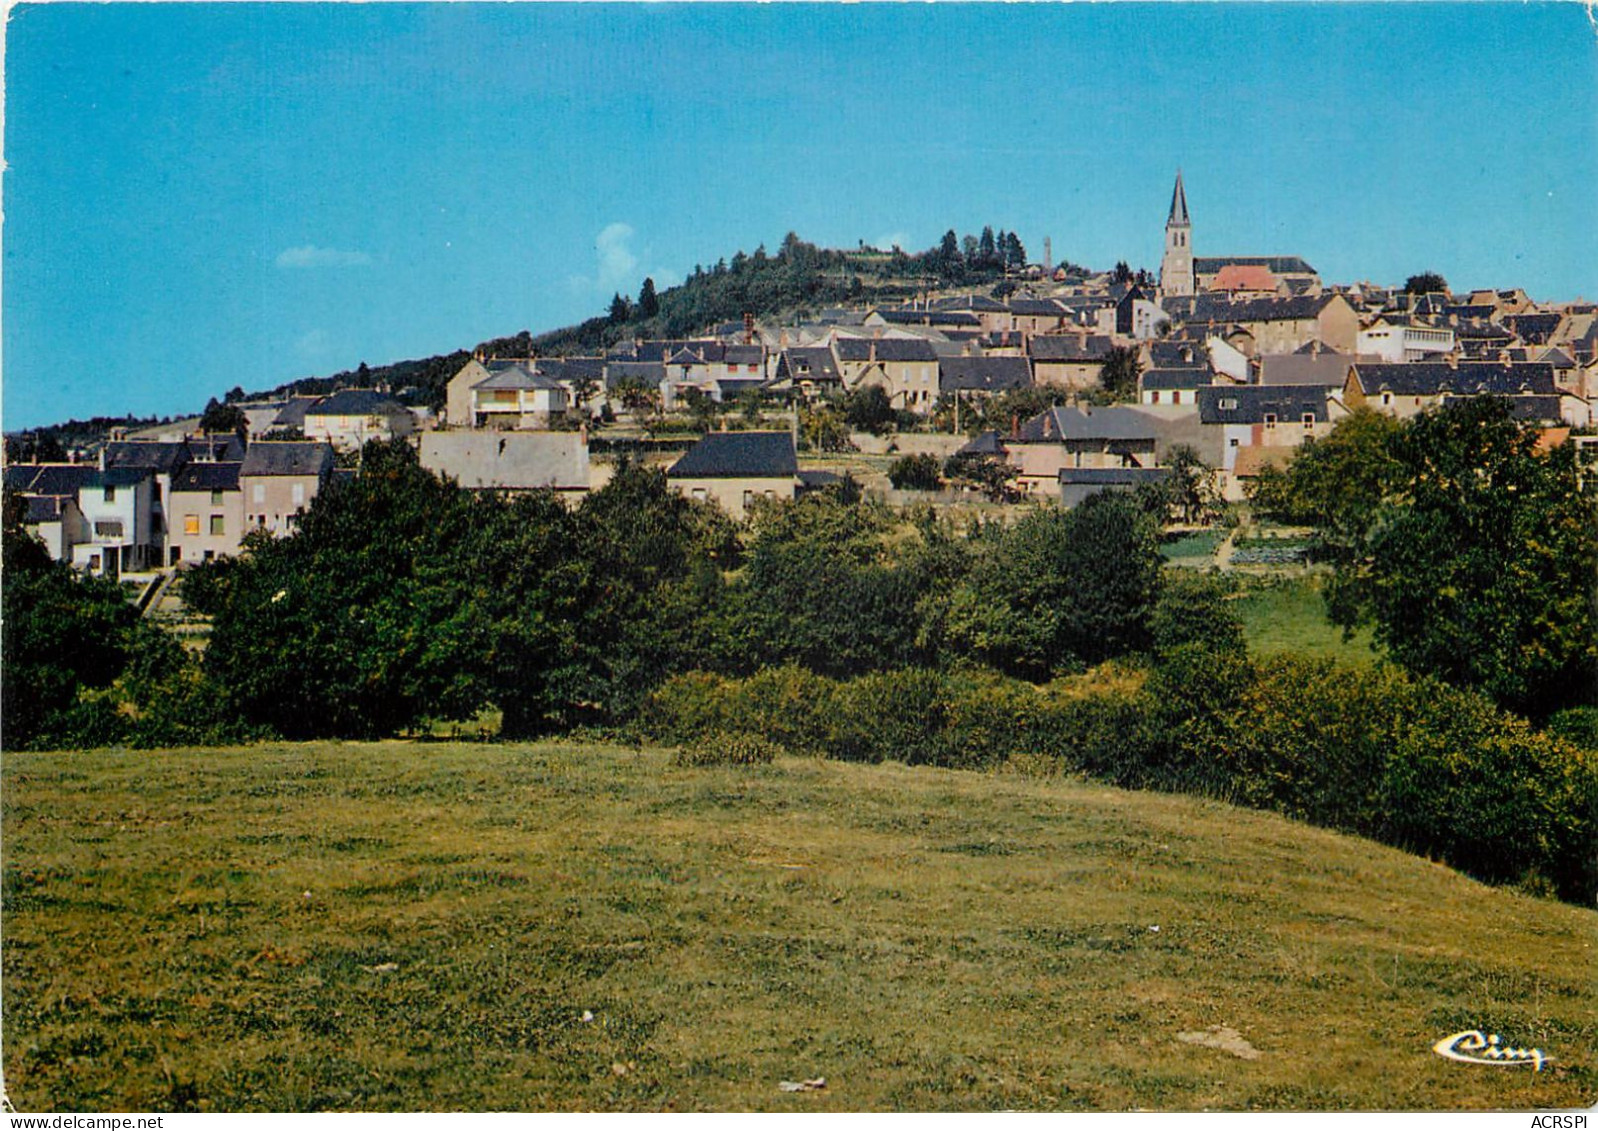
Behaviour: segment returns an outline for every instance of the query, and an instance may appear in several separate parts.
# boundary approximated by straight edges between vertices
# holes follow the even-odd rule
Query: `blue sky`
[[[1457,287],[1517,284],[1542,299],[1598,298],[1598,37],[1579,4],[1121,4],[715,5],[61,4],[13,7],[6,30],[3,325],[4,426],[11,430],[74,416],[196,412],[212,394],[470,346],[488,337],[557,327],[603,311],[613,291],[635,294],[646,273],[664,285],[739,249],[774,248],[789,229],[826,246],[897,240],[914,250],[987,224],[1016,230],[1035,259],[1050,235],[1056,260],[1156,267],[1174,171],[1183,167],[1198,254],[1300,254],[1332,281],[1394,281],[1433,268]]]

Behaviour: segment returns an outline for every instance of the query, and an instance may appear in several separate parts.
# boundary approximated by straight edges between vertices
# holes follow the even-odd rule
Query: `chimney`
[[[752,312],[745,312],[743,316],[743,343],[745,346],[752,344],[754,325],[754,317]]]
[[[1012,439],[1018,438],[1019,432],[1019,417],[1018,413],[1012,413],[1010,434]]]

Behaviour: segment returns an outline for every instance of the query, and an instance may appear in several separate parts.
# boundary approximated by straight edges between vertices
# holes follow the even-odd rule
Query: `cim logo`
[[[1543,1064],[1553,1061],[1538,1048],[1526,1049],[1501,1044],[1499,1034],[1484,1035],[1479,1029],[1456,1033],[1437,1042],[1433,1050],[1440,1056],[1465,1063],[1501,1066],[1517,1066],[1529,1064],[1540,1073]]]

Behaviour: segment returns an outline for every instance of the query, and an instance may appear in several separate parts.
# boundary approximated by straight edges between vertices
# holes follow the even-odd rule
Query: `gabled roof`
[[[1540,345],[1546,344],[1558,328],[1563,316],[1557,313],[1526,313],[1505,315],[1502,320],[1518,337],[1529,344]]]
[[[1153,422],[1146,416],[1129,408],[1114,406],[1084,409],[1057,405],[1021,424],[1016,441],[1024,443],[1056,443],[1068,440],[1094,442],[1106,441],[1153,442],[1158,438]]]
[[[1180,390],[1195,389],[1209,385],[1213,379],[1213,372],[1207,367],[1184,367],[1180,368],[1157,368],[1146,371],[1140,375],[1140,387],[1145,390]]]
[[[942,310],[1000,313],[1007,309],[1003,303],[988,296],[974,293],[934,300],[931,305],[935,308]]]
[[[1031,336],[1028,346],[1029,356],[1035,361],[1086,362],[1102,362],[1114,346],[1110,336],[1067,333]]]
[[[562,388],[559,383],[535,369],[531,371],[521,365],[510,365],[499,368],[488,377],[473,386],[474,390],[553,390]]]
[[[779,356],[777,372],[781,378],[794,381],[807,380],[819,382],[836,382],[841,380],[832,350],[826,347],[789,347]]]
[[[1277,286],[1276,278],[1269,268],[1259,264],[1227,264],[1217,273],[1211,286],[1216,290],[1274,291]]]
[[[1009,312],[1016,315],[1035,317],[1063,317],[1067,312],[1061,304],[1051,299],[1023,298],[1012,298],[1008,304]]]
[[[249,446],[241,466],[241,476],[301,476],[324,475],[332,470],[335,462],[334,450],[327,443],[306,441],[256,441]]]
[[[719,432],[707,434],[667,471],[668,478],[783,478],[797,475],[797,461],[793,438],[789,431],[775,432]]]
[[[754,344],[748,345],[727,345],[723,352],[723,361],[727,364],[736,364],[743,365],[764,363],[766,352],[763,346]]]
[[[1154,340],[1149,343],[1150,360],[1154,368],[1182,368],[1204,363],[1208,358],[1208,352],[1202,342],[1191,340]]]
[[[840,361],[856,362],[873,360],[895,362],[917,362],[938,360],[936,352],[929,343],[922,339],[906,338],[890,338],[874,339],[841,337],[836,340],[836,355]]]
[[[1025,387],[1032,384],[1030,366],[1026,358],[997,356],[951,356],[940,359],[939,387],[941,392],[964,391],[983,391],[988,392]]]
[[[586,490],[589,485],[589,453],[586,439],[580,433],[566,432],[463,431],[430,431],[422,434],[419,459],[422,466],[436,473],[455,478],[463,488],[478,489],[527,490],[545,488]]]
[[[891,309],[877,308],[872,312],[886,322],[899,325],[938,326],[978,326],[981,322],[975,315],[967,312],[942,309]]]
[[[1167,312],[1190,321],[1264,322],[1273,321],[1297,321],[1317,318],[1325,307],[1335,301],[1348,301],[1342,296],[1334,293],[1317,296],[1300,296],[1254,299],[1237,301],[1224,294],[1205,294],[1167,298],[1163,305]]]
[[[1350,356],[1330,351],[1318,353],[1302,353],[1267,355],[1261,358],[1260,384],[1267,386],[1312,386],[1341,387],[1346,381],[1349,369],[1356,359]]]
[[[115,441],[107,444],[104,451],[105,467],[140,468],[159,473],[169,473],[189,460],[190,453],[186,442],[136,441]]]
[[[957,450],[955,456],[1003,455],[1005,450],[998,431],[994,430],[985,430]]]
[[[660,362],[611,361],[606,368],[607,388],[614,388],[623,380],[631,379],[643,382],[645,385],[658,386],[665,378],[664,365]]]
[[[1474,395],[1557,395],[1552,366],[1545,363],[1510,365],[1481,362],[1462,362],[1455,366],[1438,362],[1414,362],[1410,363],[1357,363],[1353,370],[1361,389],[1367,396],[1386,392],[1401,396]]]
[[[321,398],[312,396],[295,396],[290,398],[272,421],[272,428],[279,429],[303,428],[307,410]]]
[[[242,462],[202,462],[188,464],[172,478],[172,493],[189,491],[238,490]]]
[[[1264,266],[1276,275],[1293,274],[1316,274],[1315,269],[1298,256],[1227,256],[1223,257],[1194,257],[1194,270],[1196,275],[1217,275],[1226,265]]]
[[[604,381],[606,360],[599,357],[578,357],[542,359],[536,363],[535,372],[554,381],[567,381],[574,382],[583,380]]]
[[[27,494],[71,497],[84,488],[131,486],[149,479],[156,473],[148,468],[130,467],[112,468],[102,471],[93,464],[19,464],[6,467],[4,486]]]
[[[1262,424],[1266,415],[1274,415],[1279,422],[1298,424],[1306,414],[1312,416],[1316,424],[1328,421],[1328,404],[1327,389],[1315,386],[1212,386],[1197,391],[1200,424]]]
[[[339,416],[408,415],[408,410],[391,396],[373,389],[345,389],[334,393],[306,409],[305,417]],[[486,381],[478,386],[486,385]]]

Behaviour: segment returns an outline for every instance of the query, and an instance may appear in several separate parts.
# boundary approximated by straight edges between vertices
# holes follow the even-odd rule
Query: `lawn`
[[[1242,592],[1231,606],[1243,622],[1246,639],[1252,652],[1260,656],[1287,653],[1354,664],[1369,664],[1377,657],[1371,648],[1371,630],[1363,627],[1345,642],[1342,630],[1328,622],[1320,587],[1324,574],[1298,572],[1286,575],[1242,578]]]
[[[1485,886],[1399,851],[1223,804],[1052,779],[789,759],[761,769],[674,769],[666,751],[549,744],[398,743],[271,745],[243,750],[7,754],[4,761],[4,1074],[18,1109],[340,1109],[907,1110],[930,1109],[1506,1109],[1585,1106],[1597,1098],[1598,998],[1592,963],[1598,913]],[[1457,1064],[1431,1052],[1440,1037],[1476,1027],[1556,1058],[1542,1070]],[[778,1085],[825,1077],[825,1087],[789,1093]]]

